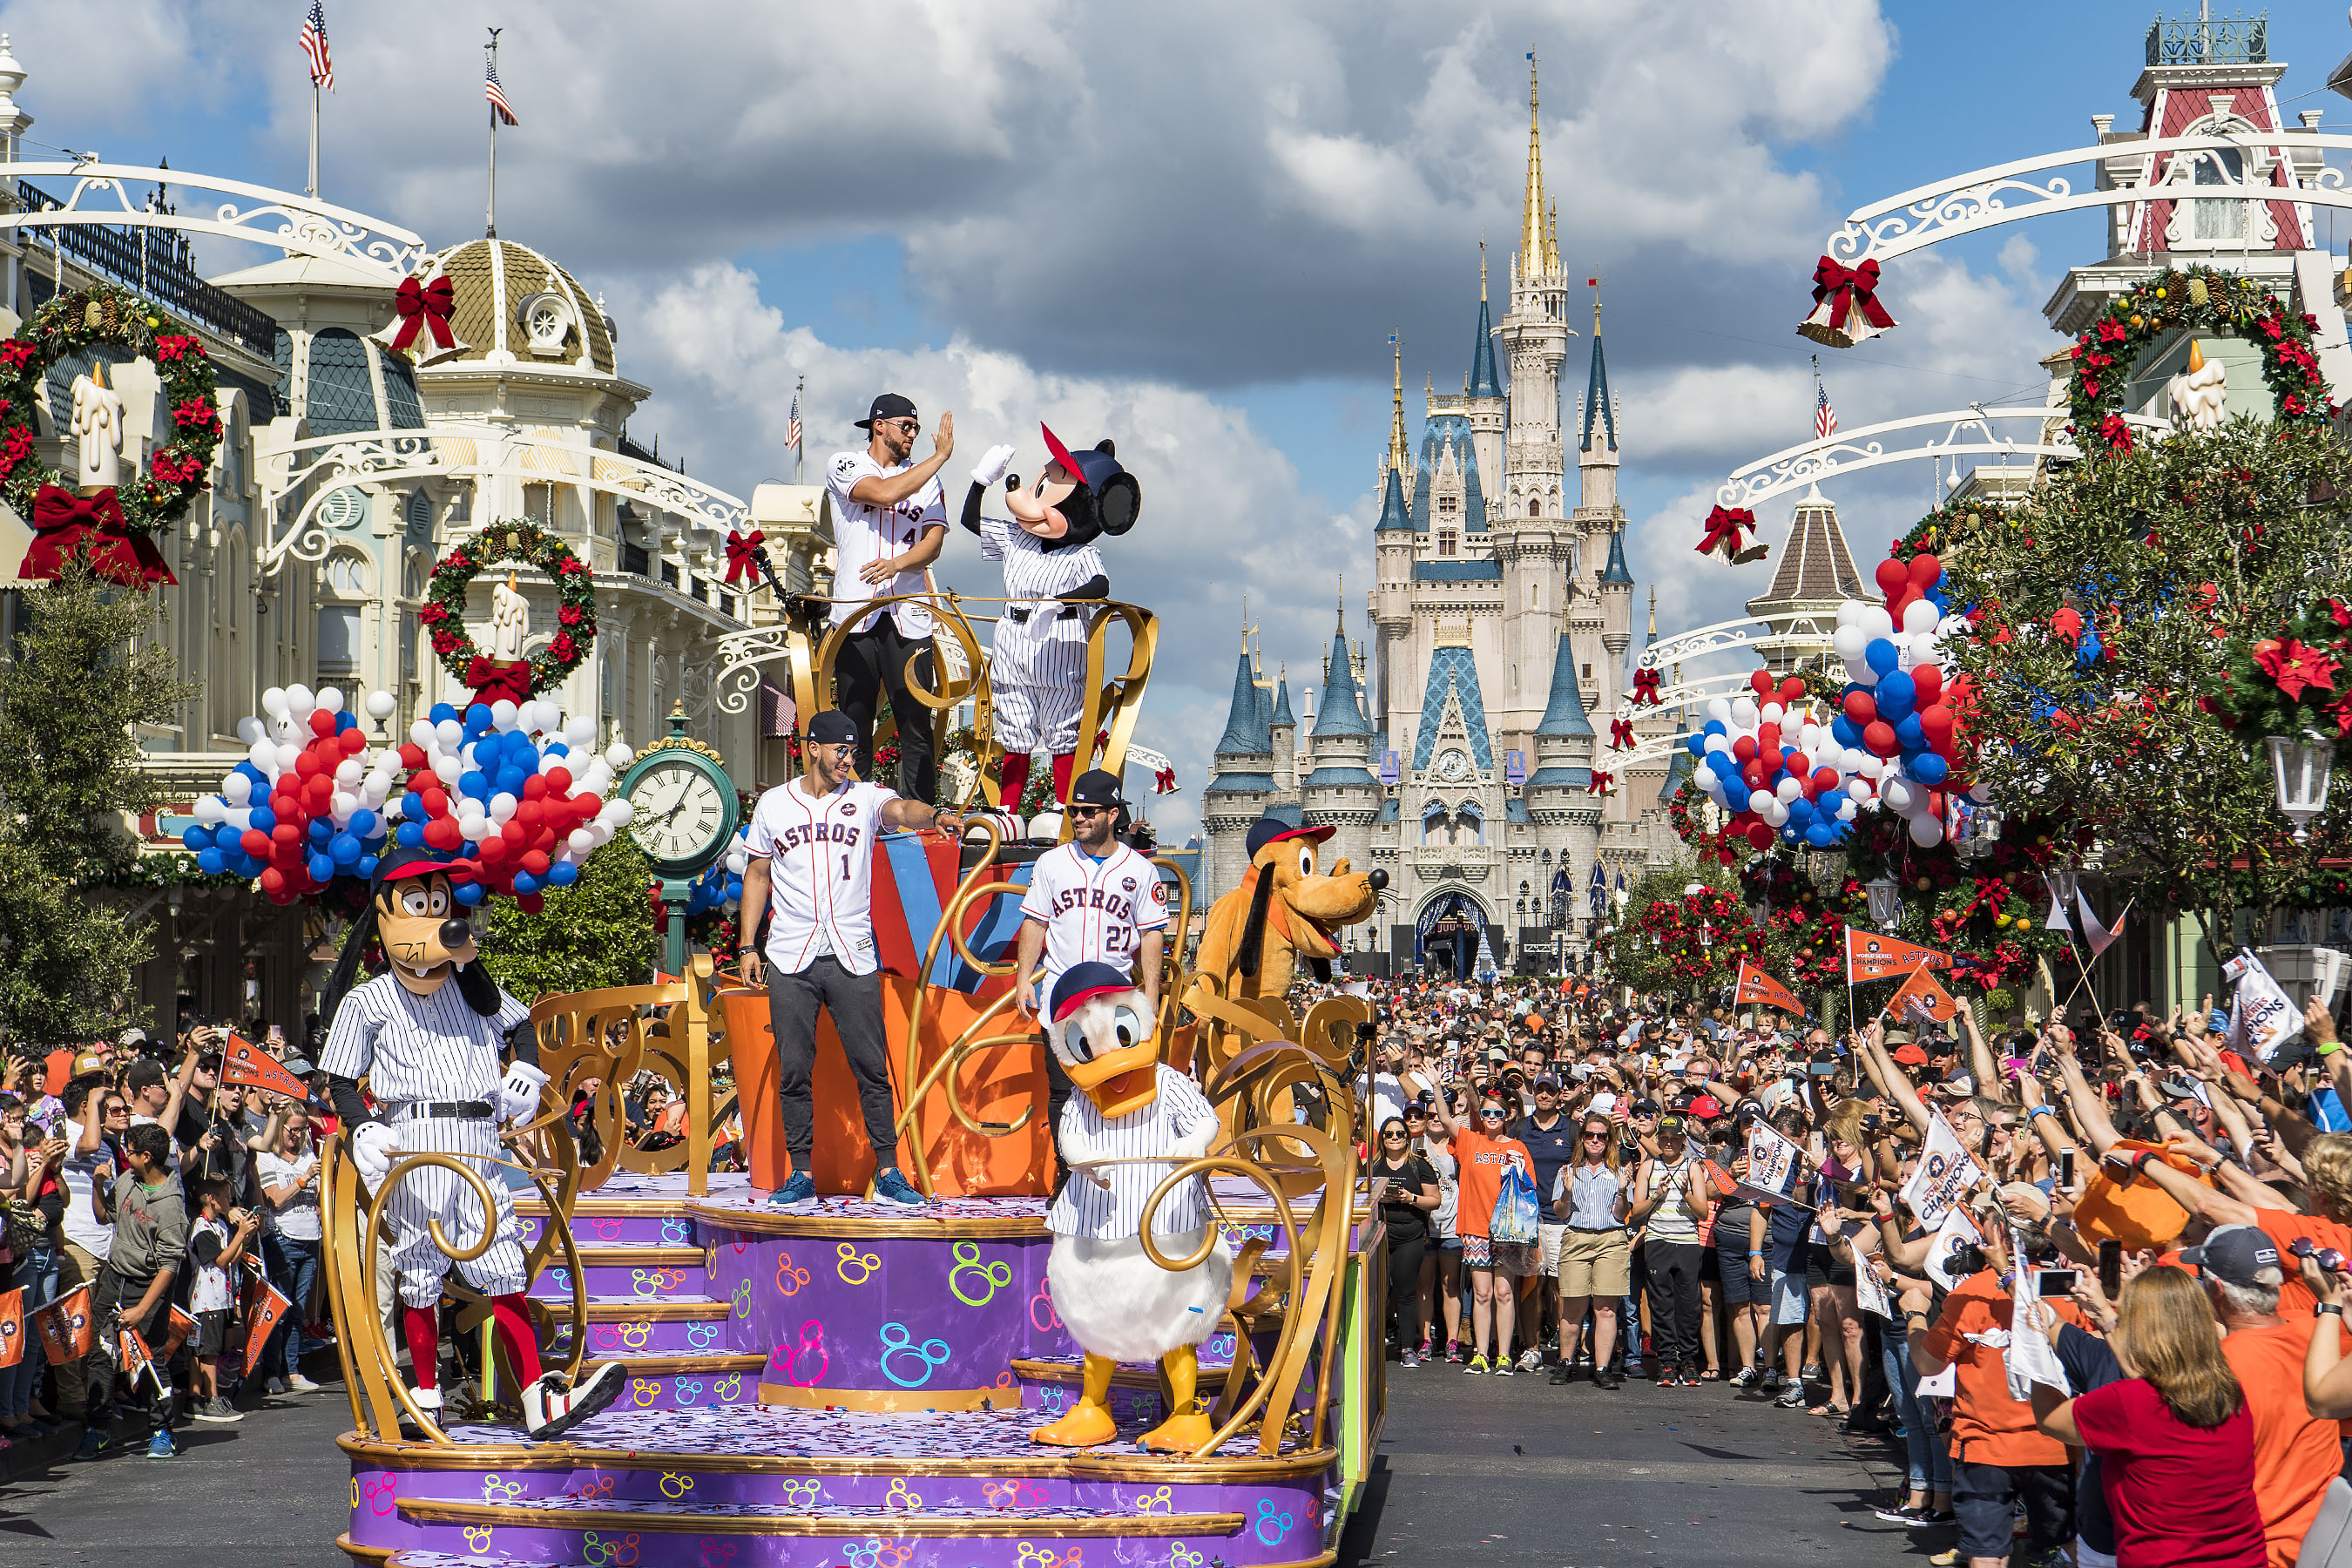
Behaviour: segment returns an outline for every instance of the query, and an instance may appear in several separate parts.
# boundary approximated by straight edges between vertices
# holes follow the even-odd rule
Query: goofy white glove
[[[989,448],[971,472],[971,481],[984,488],[992,487],[1001,481],[1009,470],[1016,453],[1016,448],[1010,445],[997,445]]]
[[[548,1080],[548,1075],[538,1067],[518,1060],[512,1063],[499,1090],[499,1111],[501,1120],[520,1121],[529,1118],[540,1106],[541,1090]]]
[[[394,1159],[402,1151],[394,1131],[389,1124],[382,1122],[365,1122],[353,1131],[352,1156],[362,1179],[372,1192],[380,1187],[388,1174]]]

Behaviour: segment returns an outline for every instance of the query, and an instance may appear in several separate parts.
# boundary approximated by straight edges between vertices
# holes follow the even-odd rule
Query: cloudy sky
[[[1813,259],[1846,210],[1942,175],[2089,141],[2093,113],[2131,123],[2148,4],[1875,5],[1865,0],[1580,0],[1432,6],[1398,0],[1073,4],[1068,0],[914,0],[890,6],[599,0],[452,0],[421,24],[411,8],[328,0],[338,87],[325,105],[323,194],[449,244],[481,232],[485,136],[479,46],[486,25],[504,27],[500,76],[523,123],[500,136],[499,232],[548,251],[608,300],[625,373],[655,389],[634,430],[738,494],[792,470],[782,436],[793,380],[807,377],[810,473],[883,388],[957,415],[957,478],[991,441],[1013,440],[1034,465],[1041,417],[1074,441],[1112,436],[1145,486],[1143,521],[1108,551],[1115,589],[1161,612],[1164,636],[1140,736],[1177,758],[1186,787],[1156,814],[1171,837],[1190,831],[1229,689],[1244,590],[1268,658],[1302,670],[1328,646],[1337,580],[1348,575],[1352,635],[1371,575],[1372,477],[1388,424],[1389,333],[1402,333],[1415,441],[1423,379],[1458,386],[1471,353],[1480,234],[1503,271],[1524,181],[1528,49],[1543,60],[1542,132],[1567,269],[1602,278],[1610,369],[1622,403],[1631,560],[1668,631],[1731,616],[1769,572],[1695,560],[1697,522],[1728,469],[1809,435],[1811,346],[1795,336]],[[2,5],[40,143],[301,188],[310,93],[296,39],[301,0],[42,0]],[[1902,329],[1822,366],[1844,426],[2039,394],[2050,335],[2038,310],[2066,267],[2101,255],[2096,216],[2021,224],[1895,263],[1886,291]],[[2322,84],[2352,41],[2335,6],[2272,13],[2286,110],[2352,111]],[[1937,475],[1915,464],[1846,481],[1832,496],[1865,563],[1929,503]],[[992,577],[959,531],[946,559],[950,581],[983,593]],[[1776,543],[1786,503],[1763,517]]]

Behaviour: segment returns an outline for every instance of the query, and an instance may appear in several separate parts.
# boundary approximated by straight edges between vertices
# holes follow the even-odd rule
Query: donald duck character
[[[1221,1243],[1187,1270],[1162,1269],[1144,1252],[1140,1233],[1148,1198],[1175,1168],[1205,1154],[1221,1131],[1218,1116],[1189,1077],[1160,1062],[1151,1007],[1130,976],[1104,963],[1085,963],[1064,973],[1051,994],[1050,1042],[1076,1089],[1062,1110],[1059,1148],[1072,1173],[1046,1219],[1053,1239],[1047,1275],[1055,1309],[1085,1354],[1082,1397],[1062,1419],[1032,1432],[1034,1441],[1074,1447],[1108,1443],[1118,1436],[1107,1402],[1114,1371],[1119,1363],[1158,1363],[1174,1396],[1169,1418],[1137,1440],[1146,1449],[1189,1451],[1207,1443],[1214,1429],[1196,1403],[1197,1347],[1215,1331],[1228,1304],[1233,1259]],[[1163,1256],[1186,1257],[1201,1249],[1210,1224],[1205,1183],[1196,1175],[1176,1185],[1155,1214],[1154,1239]]]

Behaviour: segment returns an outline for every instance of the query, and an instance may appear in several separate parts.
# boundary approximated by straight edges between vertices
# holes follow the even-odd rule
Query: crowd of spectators
[[[1870,1506],[1910,1530],[1939,1564],[2352,1564],[2352,1488],[2341,1483],[2352,1401],[2352,1339],[2340,1329],[2352,1258],[2352,1062],[2325,1006],[2308,1007],[2304,1039],[2267,1063],[2229,1047],[2225,1014],[2136,1009],[1985,1030],[1963,1006],[1947,1026],[1923,1015],[1842,1033],[1773,1012],[1647,1003],[1583,983],[1352,982],[1376,1006],[1360,1092],[1370,1109],[1369,1168],[1390,1240],[1389,1336],[1395,1366],[1548,1378],[1568,1399],[1625,1400],[1628,1383],[1720,1389],[1893,1447],[1906,1484]],[[1534,1237],[1506,1240],[1509,1184],[1527,1181],[1541,1200]]]

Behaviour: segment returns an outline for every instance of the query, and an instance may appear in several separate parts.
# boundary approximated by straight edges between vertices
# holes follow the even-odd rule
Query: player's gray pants
[[[795,1171],[810,1171],[814,1137],[812,1079],[815,1054],[816,1020],[820,1006],[830,1013],[856,1082],[868,1139],[880,1166],[895,1165],[898,1142],[893,1099],[887,1070],[879,973],[852,975],[830,953],[813,960],[804,971],[790,974],[772,965],[768,969],[772,1028],[778,1052],[781,1111],[786,1143]]]
[[[451,1261],[433,1242],[426,1221],[437,1218],[450,1245],[462,1251],[482,1236],[482,1210],[473,1187],[446,1169],[421,1166],[408,1174],[394,1192],[385,1212],[394,1230],[394,1243],[383,1261],[398,1270],[402,1300],[412,1306],[429,1309],[438,1301]],[[433,1152],[490,1157],[467,1161],[492,1193],[496,1239],[479,1258],[455,1266],[465,1281],[489,1297],[524,1292],[527,1285],[527,1263],[509,1190],[493,1159],[505,1157],[493,1120],[434,1119],[394,1122],[400,1155]]]

